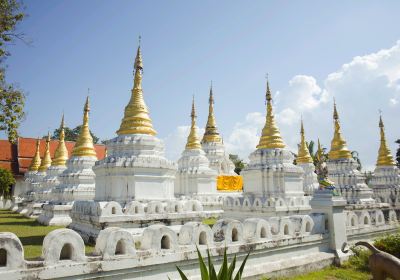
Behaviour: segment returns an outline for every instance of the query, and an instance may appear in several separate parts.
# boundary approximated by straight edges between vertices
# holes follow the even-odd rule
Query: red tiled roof
[[[13,171],[14,175],[23,175],[27,170],[35,153],[36,149],[36,143],[37,139],[33,138],[25,138],[21,137],[17,139],[17,144],[12,144],[5,140],[0,140],[0,167],[8,169]],[[105,158],[105,145],[101,144],[95,144],[95,149],[99,160]],[[58,145],[59,140],[51,140],[50,145],[50,150],[51,158],[53,158],[56,149]],[[45,139],[40,139],[40,154],[42,158],[44,156],[46,141]],[[66,141],[66,146],[70,157],[72,152],[75,142],[69,141]]]
[[[11,171],[15,174],[18,174],[18,163],[16,157],[16,145],[11,144],[8,140],[0,140],[0,167]]]

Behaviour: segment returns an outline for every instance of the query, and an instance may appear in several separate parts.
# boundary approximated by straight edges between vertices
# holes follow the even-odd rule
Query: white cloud
[[[264,114],[257,112],[246,114],[245,121],[236,123],[234,128],[227,139],[225,139],[225,147],[229,153],[238,154],[242,159],[247,159],[248,155],[253,151],[258,143],[261,129],[262,129],[265,122],[265,118]]]

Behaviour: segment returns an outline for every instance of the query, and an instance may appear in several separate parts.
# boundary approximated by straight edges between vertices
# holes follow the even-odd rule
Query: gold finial
[[[30,171],[38,171],[39,168],[41,164],[40,151],[40,139],[38,138],[36,142],[36,149],[35,154],[28,169]]]
[[[139,45],[135,59],[134,68],[134,84],[133,88],[131,92],[131,98],[128,104],[125,108],[124,117],[122,120],[121,125],[117,133],[118,135],[133,134],[139,134],[156,135],[156,132],[153,128],[152,121],[149,115],[148,109],[145,103],[143,98],[142,81],[143,65],[140,44]]]
[[[377,161],[376,165],[379,166],[394,166],[396,165],[392,155],[386,141],[384,126],[381,114],[380,117],[379,123],[380,131],[380,146],[379,148]]]
[[[45,153],[43,158],[41,162],[41,164],[38,170],[38,171],[43,172],[45,172],[50,166],[52,162],[50,152],[50,134],[48,131],[48,137],[47,135],[46,142]]]
[[[267,77],[267,87],[266,94],[267,112],[265,125],[262,131],[262,135],[260,139],[258,146],[257,144],[257,149],[265,149],[282,148],[286,147],[282,139],[278,128],[275,122],[273,111],[272,102],[272,97],[270,88],[269,84],[268,75]]]
[[[313,163],[313,161],[306,143],[305,138],[304,128],[303,124],[303,120],[301,118],[301,128],[300,133],[301,137],[301,141],[299,145],[298,153],[297,160],[296,158],[297,163]]]
[[[339,120],[339,116],[337,111],[335,99],[334,101],[334,109],[333,113],[334,125],[334,136],[331,142],[331,149],[328,154],[328,158],[332,160],[341,159],[348,159],[352,157],[351,153],[347,147],[347,144],[343,137],[342,138]]]
[[[59,141],[58,147],[56,148],[53,161],[52,162],[52,166],[65,166],[66,161],[68,158],[68,152],[65,143],[64,119],[64,115],[63,113],[60,126]]]
[[[222,143],[222,139],[218,131],[214,114],[214,104],[213,91],[212,80],[211,82],[209,96],[209,112],[206,126],[204,135],[203,136],[202,143],[216,142],[221,143]]]
[[[81,127],[80,133],[77,140],[72,152],[73,157],[74,156],[82,156],[95,157],[97,158],[93,143],[93,139],[90,133],[89,124],[89,113],[90,109],[89,104],[89,96],[87,96],[86,101],[84,106],[84,110],[83,123]]]
[[[194,95],[193,97],[191,115],[191,126],[190,133],[187,139],[186,149],[201,149],[200,139],[199,139],[197,131],[198,129],[196,125],[196,114],[195,110]]]

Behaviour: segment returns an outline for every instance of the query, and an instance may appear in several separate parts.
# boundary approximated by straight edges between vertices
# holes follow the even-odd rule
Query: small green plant
[[[378,249],[385,252],[389,253],[398,258],[400,258],[400,233],[395,233],[397,234],[392,234],[376,239],[374,243],[374,246]]]
[[[202,280],[240,280],[242,276],[245,265],[250,253],[247,254],[234,278],[233,279],[233,274],[235,269],[236,261],[236,254],[234,257],[232,262],[228,267],[227,252],[226,254],[227,248],[225,248],[224,253],[224,258],[223,263],[218,273],[216,273],[212,259],[211,259],[209,250],[207,251],[208,263],[208,269],[201,254],[197,247],[198,258],[200,267],[201,277]],[[182,280],[188,280],[187,276],[183,272],[178,266],[177,269],[180,275]]]
[[[368,260],[371,254],[370,251],[362,248],[356,247],[351,247],[352,252],[353,251],[354,255],[350,256],[348,261],[343,264],[343,268],[349,268],[355,270],[366,272],[369,271]]]

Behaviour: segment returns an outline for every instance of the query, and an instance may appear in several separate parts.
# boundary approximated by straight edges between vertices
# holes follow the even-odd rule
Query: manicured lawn
[[[29,259],[36,258],[40,257],[42,252],[42,245],[45,235],[51,231],[63,227],[51,226],[44,226],[40,224],[34,219],[27,218],[19,214],[12,212],[8,210],[0,210],[0,232],[11,232],[17,235],[21,241],[24,247],[25,259]],[[93,247],[86,246],[86,253],[89,253],[93,251]]]
[[[282,278],[279,280],[365,280],[372,279],[372,276],[368,273],[349,268],[328,267],[322,270],[317,271],[306,274],[293,277],[289,278]]]

